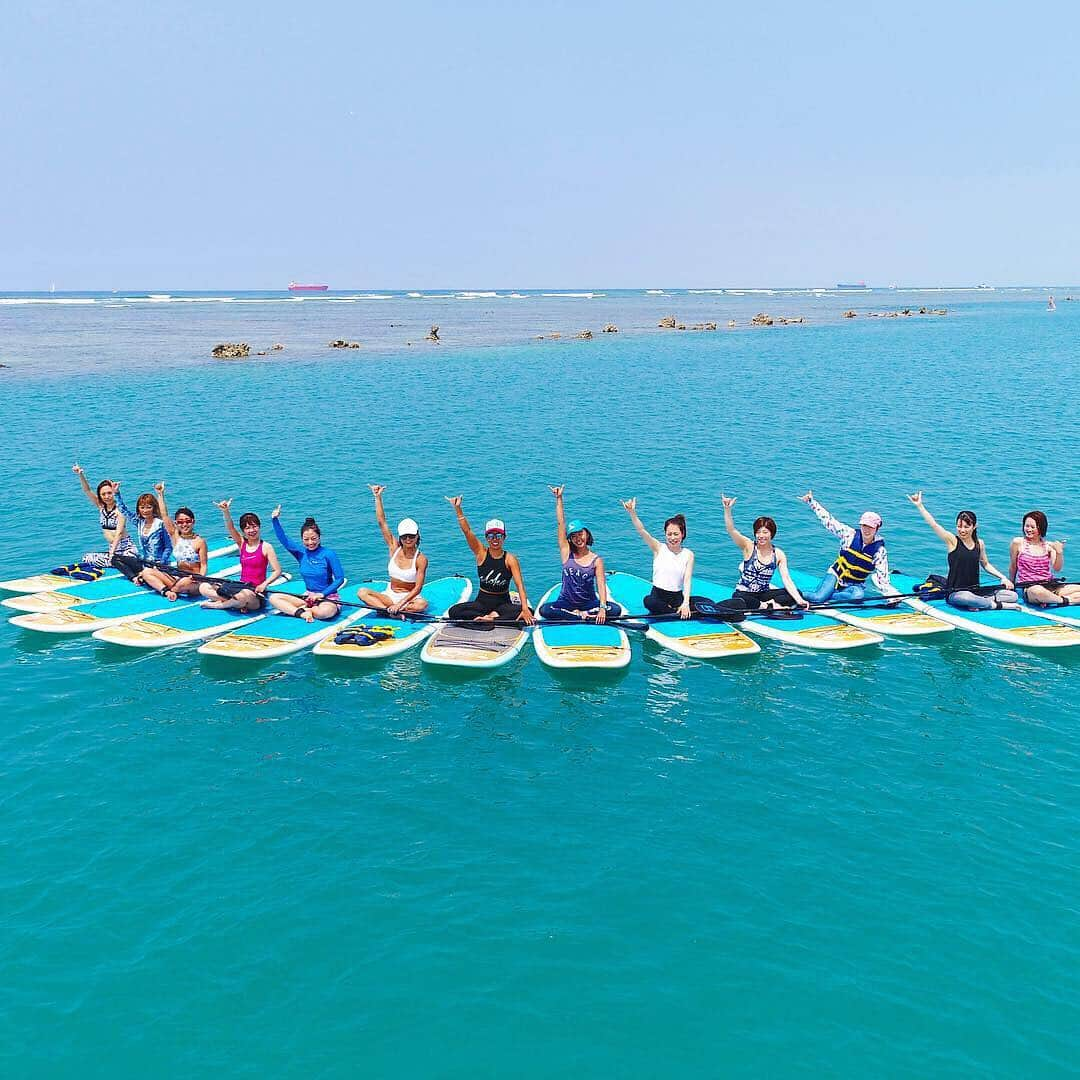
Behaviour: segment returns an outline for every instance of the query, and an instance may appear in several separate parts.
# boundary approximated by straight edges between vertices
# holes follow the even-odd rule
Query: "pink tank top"
[[[264,552],[263,543],[259,543],[253,552],[245,541],[240,547],[241,581],[251,585],[258,585],[267,579],[269,562]]]
[[[1021,544],[1020,550],[1017,556],[1017,566],[1016,579],[1019,584],[1030,582],[1045,581],[1054,577],[1051,555],[1049,548],[1044,555],[1032,555],[1029,551],[1029,542],[1024,540]]]

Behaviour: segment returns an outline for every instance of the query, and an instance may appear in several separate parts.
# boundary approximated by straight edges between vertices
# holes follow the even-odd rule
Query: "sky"
[[[811,286],[866,280],[870,284],[1035,284],[1080,282],[1080,107],[1077,78],[1080,8],[1064,4],[793,4],[499,3],[197,2],[165,5],[18,0],[5,10],[1,40],[0,289],[278,289],[291,280],[328,282],[334,289]]]

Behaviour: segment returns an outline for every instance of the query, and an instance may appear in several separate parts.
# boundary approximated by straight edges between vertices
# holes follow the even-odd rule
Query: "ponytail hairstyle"
[[[321,530],[313,517],[309,516],[304,521],[300,530],[301,537],[308,531],[314,531],[321,541]]]
[[[972,539],[978,543],[977,527],[977,518],[975,512],[968,510],[961,510],[956,517],[957,523],[963,523],[972,526]]]
[[[96,496],[99,506],[104,505],[101,495],[102,489],[107,486],[113,488],[114,488],[114,481],[107,479],[103,479],[98,483],[96,490]]]
[[[685,516],[680,513],[667,519],[664,523],[664,528],[665,532],[670,525],[674,524],[679,528],[682,534],[682,539],[685,540],[687,534],[686,521]]]
[[[1032,519],[1039,530],[1040,536],[1040,541],[1045,539],[1048,529],[1048,520],[1046,514],[1039,510],[1034,510],[1025,514],[1022,520],[1022,526],[1028,519]]]
[[[239,525],[241,530],[245,528],[249,525],[254,525],[261,528],[261,522],[257,514],[250,512],[246,512],[239,517]]]
[[[778,530],[777,525],[774,519],[768,516],[761,516],[756,519],[753,524],[753,531],[755,536],[759,529],[763,527],[769,530],[771,538],[775,538]]]

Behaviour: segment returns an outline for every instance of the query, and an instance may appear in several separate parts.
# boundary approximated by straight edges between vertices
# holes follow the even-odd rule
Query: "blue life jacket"
[[[882,539],[876,538],[868,544],[864,544],[861,528],[856,530],[851,543],[841,548],[837,558],[830,570],[836,577],[840,587],[863,584],[873,571],[875,555],[885,546]]]

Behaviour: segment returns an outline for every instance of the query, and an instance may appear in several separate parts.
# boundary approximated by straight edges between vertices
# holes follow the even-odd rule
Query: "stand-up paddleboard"
[[[539,619],[533,632],[533,645],[539,659],[547,666],[562,669],[619,669],[628,665],[631,658],[630,645],[625,631],[620,627],[583,621],[579,623],[554,625]],[[539,606],[552,601],[559,595],[562,585],[555,585],[542,598]]]
[[[117,625],[160,613],[191,602],[182,597],[175,601],[170,601],[161,594],[144,587],[137,587],[137,593],[38,612],[31,612],[12,617],[10,623],[24,629],[63,635],[91,633],[111,625]],[[240,567],[233,556],[220,556],[208,561],[208,576],[222,577],[237,573]]]
[[[343,606],[335,619],[307,621],[297,616],[288,616],[275,611],[264,619],[211,639],[197,648],[200,654],[243,660],[258,661],[286,655],[311,647],[329,635],[370,613],[370,609],[359,605],[358,586],[346,586],[339,590],[340,599],[346,604],[359,606]],[[380,591],[386,587],[385,583],[374,583],[370,586]]]
[[[364,660],[383,660],[399,654],[419,645],[435,632],[438,624],[424,620],[411,621],[408,616],[395,617],[374,610],[344,628],[353,641],[340,643],[336,641],[337,631],[319,642],[312,651],[318,655]],[[429,602],[425,615],[431,618],[442,617],[453,604],[468,600],[472,592],[472,584],[466,579],[454,576],[434,580],[423,587],[420,594]]]
[[[102,577],[90,582],[77,582],[69,578],[54,578],[66,584],[51,586],[45,585],[42,590],[18,590],[19,594],[0,601],[4,606],[23,611],[45,611],[140,593],[143,589],[115,570],[109,568]],[[231,543],[208,551],[208,559],[236,553],[236,545]],[[52,575],[40,575],[35,578],[25,578],[18,581],[5,583],[2,587],[9,588],[14,584],[40,582],[52,577]]]
[[[784,617],[784,612],[774,618],[751,613],[740,625],[747,632],[758,637],[806,648],[825,651],[846,650],[881,644],[884,639],[880,634],[847,624],[822,613],[797,610],[792,616]],[[693,591],[715,600],[731,598],[732,587],[701,581],[695,577]]]
[[[245,613],[235,609],[206,609],[199,601],[186,603],[161,613],[132,621],[109,625],[93,633],[93,638],[113,644],[137,648],[163,648],[199,642],[266,618],[273,609],[267,604],[261,611]],[[302,595],[305,590],[302,580],[292,581],[279,579],[272,587],[271,591]]]
[[[675,619],[652,624],[645,636],[666,648],[685,656],[706,659],[732,659],[760,653],[760,646],[731,624],[716,621],[691,618],[687,620]],[[644,598],[652,589],[650,581],[625,573],[615,572],[608,575],[608,595],[633,617],[644,612]],[[695,578],[693,584],[693,592],[719,600],[729,594],[714,584]]]
[[[468,621],[458,624],[443,624],[427,639],[420,657],[425,663],[442,666],[489,669],[500,667],[514,659],[521,651],[529,637],[526,624],[522,623],[518,626],[496,626],[477,630]],[[517,593],[510,593],[511,599],[517,603]]]
[[[861,629],[889,637],[918,637],[952,631],[954,627],[929,613],[916,608],[904,601],[894,606],[886,606],[885,598],[875,593],[867,597],[865,608],[842,608],[822,607],[816,608],[819,613]],[[790,573],[794,583],[804,595],[816,588],[820,580],[810,573],[791,569]]]
[[[1049,608],[1045,614],[1026,607],[1018,610],[965,611],[951,606],[944,600],[923,601],[915,599],[913,605],[956,627],[997,642],[1029,648],[1060,648],[1080,645],[1080,627],[1054,617]],[[895,573],[890,575],[897,590],[910,593],[923,580]]]

